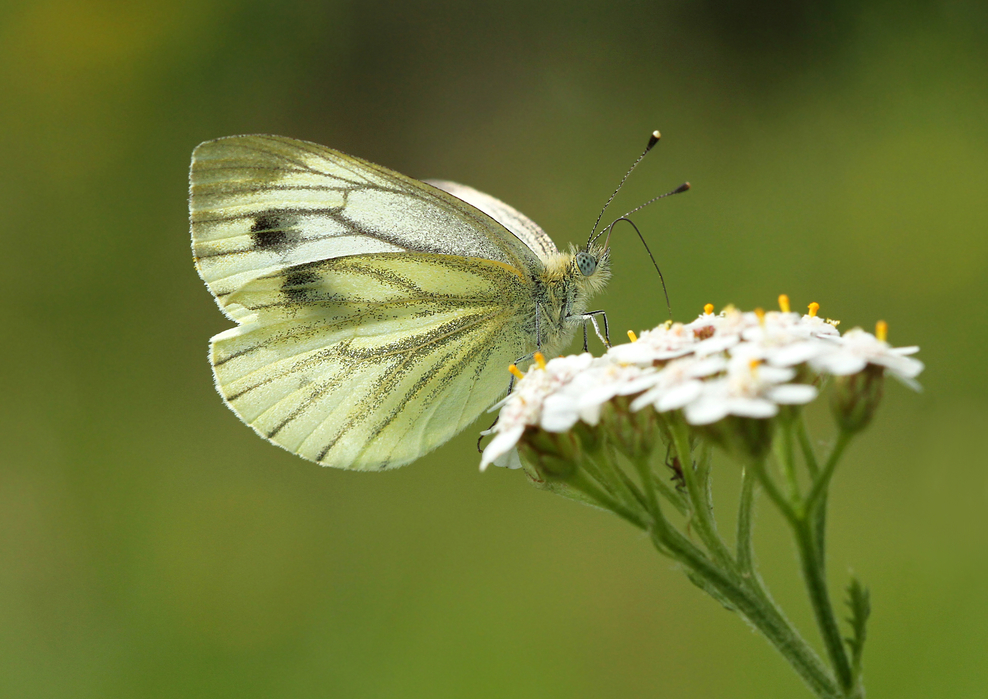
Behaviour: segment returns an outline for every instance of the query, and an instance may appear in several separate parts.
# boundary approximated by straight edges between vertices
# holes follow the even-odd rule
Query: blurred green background
[[[868,3],[791,1],[426,3],[422,2],[7,2],[0,9],[0,314],[0,695],[7,697],[808,697],[775,651],[703,594],[619,520],[535,490],[516,472],[477,473],[476,434],[465,434],[411,467],[378,476],[321,469],[259,440],[224,407],[213,389],[205,351],[209,336],[229,327],[193,270],[187,231],[187,167],[197,142],[229,134],[269,132],[317,141],[416,176],[456,179],[503,198],[538,221],[560,243],[583,241],[601,205],[655,127],[665,138],[620,194],[615,214],[689,179],[695,189],[635,217],[663,266],[677,318],[690,320],[706,302],[770,307],[781,291],[850,327],[887,319],[892,343],[922,345],[924,394],[891,385],[875,426],[851,450],[831,494],[830,577],[837,597],[851,568],[872,588],[874,611],[865,658],[870,697],[988,697],[988,377],[983,307],[988,285],[988,10],[976,0]],[[665,319],[659,286],[630,230],[614,244],[615,277],[603,298],[616,337]],[[785,527],[763,503],[757,531],[761,566],[776,594],[816,643]],[[717,475],[729,493],[738,469],[722,462]]]

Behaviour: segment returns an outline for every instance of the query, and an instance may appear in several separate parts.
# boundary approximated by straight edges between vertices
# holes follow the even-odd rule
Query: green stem
[[[838,435],[837,440],[822,471],[816,477],[810,492],[805,501],[806,510],[811,511],[817,501],[825,495],[836,466],[852,436],[850,432],[842,430]]]
[[[755,494],[756,478],[749,468],[743,468],[742,475],[741,495],[738,513],[736,543],[736,556],[741,573],[745,576],[754,577],[754,563],[752,534],[753,528],[754,498]]]
[[[648,523],[640,517],[638,513],[630,510],[599,487],[585,475],[583,469],[578,468],[573,474],[566,478],[566,482],[573,488],[582,492],[596,502],[602,507],[613,512],[640,529],[648,531]]]
[[[688,512],[688,508],[681,493],[672,488],[662,481],[659,475],[653,473],[652,478],[654,486],[663,497],[673,505],[680,514],[685,516]]]
[[[798,502],[800,498],[799,488],[796,474],[793,438],[793,419],[780,419],[778,435],[774,443],[776,454],[784,476],[790,502]]]
[[[837,675],[841,687],[846,691],[850,689],[853,681],[849,665],[830,599],[821,562],[822,558],[814,540],[812,527],[804,509],[798,514],[768,475],[763,460],[754,464],[755,473],[770,498],[782,513],[792,528],[799,553],[804,579],[817,623],[829,657]]]
[[[778,488],[768,473],[763,460],[760,460],[751,465],[760,483],[769,497],[791,525],[795,527],[799,521],[799,517],[795,509]]]
[[[853,675],[830,598],[823,568],[813,534],[813,525],[810,519],[803,519],[793,528],[799,551],[803,574],[811,604],[826,650],[839,682],[843,689],[849,693],[854,683]]]
[[[602,450],[593,455],[585,454],[581,465],[612,495],[620,499],[628,509],[638,512],[639,516],[648,509],[641,492],[631,484],[621,468],[616,465],[608,452]]]
[[[746,621],[763,634],[772,645],[778,650],[818,698],[825,699],[839,699],[845,696],[830,673],[813,650],[785,618],[764,599],[735,580],[732,575],[711,561],[685,537],[671,526],[662,516],[655,521],[656,529],[652,540],[660,550],[667,549],[673,557],[688,567],[700,578],[733,606]]]
[[[819,559],[819,564],[825,571],[825,538],[827,507],[827,494],[825,490],[816,504],[809,512],[809,517],[813,523],[814,537]],[[797,416],[797,433],[803,456],[813,483],[820,476],[820,468],[805,421],[801,412]]]
[[[733,571],[737,568],[727,546],[718,534],[706,493],[698,478],[698,474],[694,471],[688,429],[685,424],[673,418],[669,424],[680,463],[698,535],[713,558],[725,569]]]
[[[803,456],[811,477],[815,479],[819,472],[819,467],[805,420],[800,410],[796,417],[796,425],[798,438]]]
[[[640,458],[634,460],[634,464],[638,472],[644,488],[646,500],[653,523],[660,521],[667,524],[661,509],[658,499],[657,493],[651,468],[648,457]]]
[[[736,556],[740,573],[748,588],[752,590],[767,605],[771,607],[780,618],[785,618],[782,610],[770,595],[766,586],[755,568],[753,540],[753,524],[755,497],[757,493],[757,477],[754,469],[750,466],[743,469],[742,474],[741,496],[739,504],[736,540]]]

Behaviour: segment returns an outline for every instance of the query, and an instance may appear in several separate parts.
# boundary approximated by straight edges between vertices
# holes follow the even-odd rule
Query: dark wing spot
[[[319,281],[321,277],[315,272],[301,267],[293,269],[285,274],[282,284],[282,292],[289,300],[293,301],[300,302],[305,300],[310,289],[309,286]]]
[[[257,216],[254,224],[251,228],[251,234],[255,248],[261,250],[267,250],[280,251],[288,242],[287,222],[276,213],[269,212]]]

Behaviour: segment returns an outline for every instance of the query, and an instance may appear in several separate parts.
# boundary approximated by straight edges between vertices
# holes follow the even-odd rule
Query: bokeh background
[[[988,379],[984,306],[988,282],[988,11],[976,0],[856,3],[837,0],[433,3],[417,1],[137,2],[6,1],[0,9],[0,681],[3,697],[790,697],[809,696],[767,643],[697,590],[622,521],[535,490],[517,472],[478,473],[474,434],[465,434],[413,466],[381,475],[319,469],[259,440],[224,407],[211,385],[206,340],[229,326],[195,274],[187,241],[187,171],[190,153],[199,141],[237,133],[270,132],[317,141],[416,176],[458,179],[506,200],[542,224],[558,242],[583,241],[600,207],[655,127],[665,138],[620,194],[615,214],[689,179],[694,189],[635,217],[663,266],[677,319],[690,320],[706,302],[770,307],[783,291],[800,307],[815,300],[845,328],[887,319],[894,344],[921,344],[923,394],[892,385],[874,427],[851,449],[831,494],[830,577],[837,598],[852,568],[874,593],[865,677],[872,697],[988,697]],[[629,231],[614,243],[615,279],[602,299],[617,337],[665,318],[658,282]],[[756,530],[762,570],[796,621],[815,639],[784,525],[764,506]],[[738,469],[722,462],[716,474],[727,513]]]

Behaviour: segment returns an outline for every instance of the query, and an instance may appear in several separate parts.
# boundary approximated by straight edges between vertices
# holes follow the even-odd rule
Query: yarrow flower
[[[892,348],[885,340],[887,326],[883,323],[878,323],[877,336],[858,328],[852,329],[842,336],[833,339],[834,348],[810,360],[810,365],[818,371],[838,376],[845,376],[861,372],[869,365],[879,366],[890,372],[893,376],[915,390],[920,390],[920,385],[914,380],[924,368],[923,362],[908,356],[919,351],[919,346]]]
[[[780,650],[818,697],[864,697],[860,663],[870,605],[867,590],[854,578],[847,589],[852,635],[843,640],[826,586],[824,537],[818,536],[825,521],[829,485],[848,443],[870,423],[882,399],[886,372],[918,391],[923,364],[912,356],[918,347],[892,348],[887,341],[887,325],[880,320],[873,335],[857,327],[841,335],[837,321],[821,318],[814,302],[803,316],[790,310],[788,297],[779,296],[779,311],[742,311],[730,306],[715,314],[711,304],[691,323],[666,322],[637,336],[629,330],[630,343],[610,347],[601,358],[585,354],[546,361],[538,351],[525,375],[513,364],[509,369],[519,382],[499,405],[500,413],[482,457],[481,470],[492,464],[523,469],[536,487],[615,514],[648,535],[656,549],[682,566],[692,582],[764,634]],[[825,643],[833,672],[828,673],[794,627],[779,635],[780,616],[753,565],[753,524],[758,487],[792,529],[811,604]],[[724,542],[714,518],[713,445],[743,464],[733,547]],[[799,410],[826,392],[838,432],[822,454]]]
[[[517,459],[503,459],[513,448],[528,426],[543,426],[543,403],[591,365],[594,359],[589,353],[557,358],[547,363],[541,353],[536,353],[537,368],[524,375],[512,364],[512,372],[519,380],[516,389],[495,407],[502,406],[496,426],[490,431],[497,434],[485,448],[480,470],[485,470],[490,463],[517,468],[520,464]],[[554,419],[558,422],[557,416],[550,411],[548,425],[552,428]],[[561,429],[571,427],[574,421]],[[557,428],[549,431],[563,431]]]
[[[918,391],[917,377],[924,365],[910,356],[918,347],[891,348],[885,340],[887,325],[879,322],[877,336],[856,328],[841,336],[834,322],[817,317],[818,304],[811,304],[807,315],[790,312],[787,296],[780,297],[781,311],[742,312],[730,306],[716,315],[709,303],[698,318],[687,324],[667,322],[639,336],[629,331],[630,343],[611,347],[600,359],[584,354],[545,361],[539,354],[527,375],[512,367],[519,380],[516,387],[502,402],[498,422],[489,432],[495,435],[483,452],[481,469],[492,463],[516,467],[521,465],[514,448],[528,429],[562,434],[579,422],[591,427],[598,425],[603,408],[618,397],[628,396],[621,408],[635,413],[648,408],[662,414],[676,411],[688,425],[711,426],[730,417],[765,421],[777,415],[781,406],[807,404],[820,393],[814,384],[821,375],[841,377],[842,392],[834,407],[854,416],[842,422],[852,430],[867,424],[881,394],[879,381],[884,370]],[[871,377],[868,381],[847,379],[859,375]],[[867,389],[867,400],[857,397]]]

